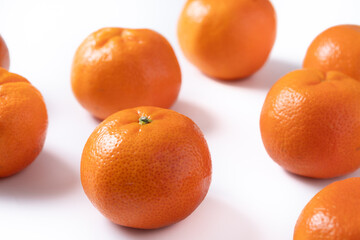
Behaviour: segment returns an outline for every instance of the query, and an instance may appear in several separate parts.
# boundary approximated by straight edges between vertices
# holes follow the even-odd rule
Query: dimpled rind
[[[88,36],[80,45],[75,54],[73,61],[71,75],[71,83],[73,92],[76,98],[83,107],[96,117],[100,119],[104,119],[115,112],[126,109],[144,105],[168,108],[176,101],[181,87],[181,70],[175,54],[169,42],[160,34],[152,30],[147,29],[102,28]]]
[[[293,173],[309,177],[320,178],[329,178],[343,175],[359,169],[360,162],[360,83],[353,79],[339,72],[331,71],[326,73],[313,69],[303,69],[291,72],[278,80],[270,90],[265,100],[260,117],[260,127],[262,139],[266,150],[272,159],[287,170]]]
[[[39,91],[34,87],[24,78],[16,74],[10,73],[4,69],[0,68],[0,177],[5,177],[10,176],[20,171],[33,162],[41,151],[44,144],[48,122],[47,111],[44,101]]]
[[[270,1],[266,0],[229,0],[225,1],[213,0],[188,0],[185,5],[178,22],[178,37],[180,46],[186,58],[205,74],[211,77],[229,81],[247,77],[254,73],[263,66],[269,55],[274,44],[276,33],[276,13]]]
[[[317,36],[312,42],[307,50],[303,63],[303,68],[315,68],[324,71],[340,71],[347,75],[360,81],[360,25],[355,25],[347,24],[345,25],[339,25],[328,28]]]
[[[125,226],[145,229],[162,227],[179,221],[191,214],[202,201],[207,193],[211,180],[211,160],[207,144],[199,128],[188,118],[174,111],[151,107],[140,107],[138,108],[121,111],[109,117],[96,128],[85,145],[81,162],[81,179],[84,190],[90,200],[101,213],[115,223]],[[143,125],[139,124],[139,119],[142,115],[148,117],[152,122]]]
[[[296,224],[294,234],[294,240],[359,240],[360,238],[360,178],[356,177],[332,183],[315,195],[304,208],[299,217]]]

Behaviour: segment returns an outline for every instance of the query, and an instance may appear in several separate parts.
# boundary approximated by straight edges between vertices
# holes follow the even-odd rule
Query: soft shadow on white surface
[[[214,117],[212,117],[210,113],[193,102],[189,102],[184,100],[179,99],[172,107],[171,109],[172,109],[192,119],[200,128],[203,132],[211,132],[215,125],[214,120],[213,122]]]
[[[96,117],[90,114],[92,113],[88,112],[89,117],[92,121],[92,124],[93,122],[96,126],[100,124],[104,119],[101,119]]]
[[[301,68],[301,65],[297,65],[291,62],[285,60],[279,59],[274,59],[270,58],[260,70],[253,75],[241,82],[239,82],[239,86],[269,90],[273,85],[276,81],[285,75],[290,72]]]
[[[222,81],[218,80],[219,82],[230,85],[239,87],[260,89],[265,90],[269,90],[273,85],[276,81],[286,74],[294,70],[300,69],[302,66],[280,59],[274,59],[270,58],[257,72],[250,76],[246,78],[228,82],[226,81]]]
[[[120,232],[122,236],[126,236],[126,239],[167,240],[204,240],[233,239],[240,239],[253,240],[258,239],[256,227],[250,223],[249,219],[234,208],[221,201],[208,196],[200,206],[188,217],[184,220],[171,226],[155,230],[141,230],[123,227],[115,225],[113,226]]]
[[[325,179],[320,179],[305,177],[291,173],[285,170],[284,170],[290,178],[294,179],[312,187],[320,190],[321,189],[332,183],[336,181],[338,181],[353,177],[360,177],[360,169],[358,169],[358,170],[352,173],[342,176],[333,178]]]
[[[79,180],[79,178],[73,169],[69,166],[58,156],[44,149],[34,162],[24,170],[10,177],[0,179],[0,198],[6,197],[7,198],[35,199],[42,198],[49,198],[64,194],[74,188]]]

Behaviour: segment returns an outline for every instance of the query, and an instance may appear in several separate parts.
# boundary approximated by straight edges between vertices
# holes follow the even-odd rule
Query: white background
[[[301,210],[314,194],[333,181],[353,176],[360,176],[360,171],[341,178],[326,180],[318,180],[299,177],[286,172],[269,158],[262,144],[259,128],[259,116],[266,93],[278,78],[290,71],[300,68],[306,49],[315,36],[330,26],[346,23],[360,24],[360,1],[354,0],[272,0],[278,19],[278,31],[275,45],[269,59],[262,69],[249,78],[231,83],[220,82],[204,76],[184,58],[177,41],[176,32],[177,19],[186,0],[113,0],[91,1],[87,0],[39,1],[0,0],[0,33],[7,43],[10,53],[11,63],[10,70],[25,77],[42,92],[48,108],[49,125],[46,143],[42,152],[33,164],[17,175],[0,180],[0,238],[5,240],[12,239],[118,239],[173,240],[201,239],[287,240],[292,239],[294,225]],[[70,87],[70,68],[75,50],[85,37],[97,29],[109,26],[136,28],[151,28],[163,34],[171,43],[175,50],[182,68],[183,82],[179,98],[172,109],[189,116],[199,125],[206,137],[211,151],[213,164],[213,179],[209,193],[204,201],[194,213],[180,223],[162,229],[148,231],[124,228],[113,224],[105,218],[94,208],[86,197],[81,187],[79,169],[82,149],[89,135],[98,123],[75,100]]]

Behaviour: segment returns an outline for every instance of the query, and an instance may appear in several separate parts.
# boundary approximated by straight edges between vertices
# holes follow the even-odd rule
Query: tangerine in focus
[[[301,212],[296,224],[294,234],[294,240],[360,240],[360,177],[355,177],[344,180],[335,182],[327,186],[314,196]]]
[[[0,68],[0,177],[6,177],[14,174],[20,171],[33,162],[41,151],[43,147],[46,135],[48,120],[46,107],[42,96],[39,91],[24,78],[16,74],[8,72],[5,68]]]
[[[169,108],[176,101],[181,85],[181,74],[180,67],[174,52],[170,44],[163,36],[156,32],[148,29],[103,28],[89,35],[82,43],[77,50],[74,57],[72,67],[71,78],[72,90],[79,103],[93,115],[100,119],[104,119],[110,115],[120,110],[145,105],[157,106],[164,108]]]
[[[274,44],[276,32],[276,18],[275,11],[270,1],[266,0],[225,0],[221,1],[217,0],[188,0],[180,16],[178,24],[178,36],[179,42],[184,54],[190,62],[207,75],[218,79],[227,80],[234,80],[249,76],[261,68],[267,59]]]
[[[342,73],[334,71],[325,72],[315,69],[303,69],[291,72],[278,80],[270,90],[266,98],[261,112],[260,123],[261,136],[265,147],[271,158],[286,170],[299,175],[316,178],[329,178],[343,175],[356,170],[360,165],[360,82]]]
[[[138,107],[117,112],[106,119],[96,128],[89,138],[84,148],[81,161],[81,180],[83,188],[87,196],[93,204],[102,214],[113,222],[120,225],[134,228],[149,229],[158,228],[178,222],[192,213],[202,201],[206,195],[211,181],[212,168],[210,155],[205,138],[195,123],[187,117],[171,110],[154,107]]]
[[[6,44],[4,40],[0,34],[0,68],[5,68],[7,70],[9,69],[10,61],[9,56],[9,52]]]
[[[325,71],[333,70],[342,72],[353,78],[360,80],[360,25],[337,25],[339,26],[334,26],[324,31],[317,36],[310,45],[307,51],[303,64],[303,68],[316,68]]]

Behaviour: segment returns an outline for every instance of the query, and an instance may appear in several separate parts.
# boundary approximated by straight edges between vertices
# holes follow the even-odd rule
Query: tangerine
[[[294,240],[360,240],[360,177],[355,177],[344,180],[335,182],[327,186],[314,196],[305,207],[301,213],[297,221],[294,232]]]
[[[5,42],[1,35],[0,36],[0,68],[5,68],[7,70],[9,69],[10,61],[9,56],[9,52]]]
[[[171,110],[154,107],[138,107],[117,112],[106,119],[96,128],[89,138],[84,148],[81,161],[81,180],[84,191],[92,203],[102,214],[113,222],[120,225],[134,228],[151,229],[166,226],[182,220],[193,212],[206,196],[211,180],[211,158],[205,138],[195,123],[187,117]]]
[[[224,80],[233,80],[249,76],[262,67],[269,55],[275,40],[276,30],[276,20],[275,11],[270,1],[266,0],[228,0],[224,1],[212,0],[188,0],[180,16],[178,24],[178,37],[180,45],[187,59],[191,62],[204,73],[212,77]]]
[[[270,90],[265,100],[260,117],[260,127],[263,143],[270,157],[281,166],[292,173],[315,178],[331,178],[349,173],[359,168],[360,162],[360,82],[342,73],[334,71],[325,72],[315,69],[304,69],[291,72],[278,80]]]
[[[6,177],[14,174],[20,171],[33,162],[41,151],[43,147],[46,135],[48,120],[46,107],[42,96],[36,88],[30,84],[28,80],[16,74],[8,72],[5,68],[0,68],[0,156],[0,177]]]
[[[316,68],[325,71],[333,70],[342,72],[360,81],[360,25],[337,25],[339,26],[334,26],[324,31],[317,36],[310,45],[307,51],[303,64],[303,68]]]
[[[103,119],[120,110],[145,105],[157,106],[164,108],[168,108],[176,101],[181,85],[181,71],[175,54],[170,44],[163,36],[156,32],[148,29],[103,28],[89,35],[82,43],[77,50],[75,54],[72,66],[71,78],[72,90],[80,104],[92,114],[99,119]]]

